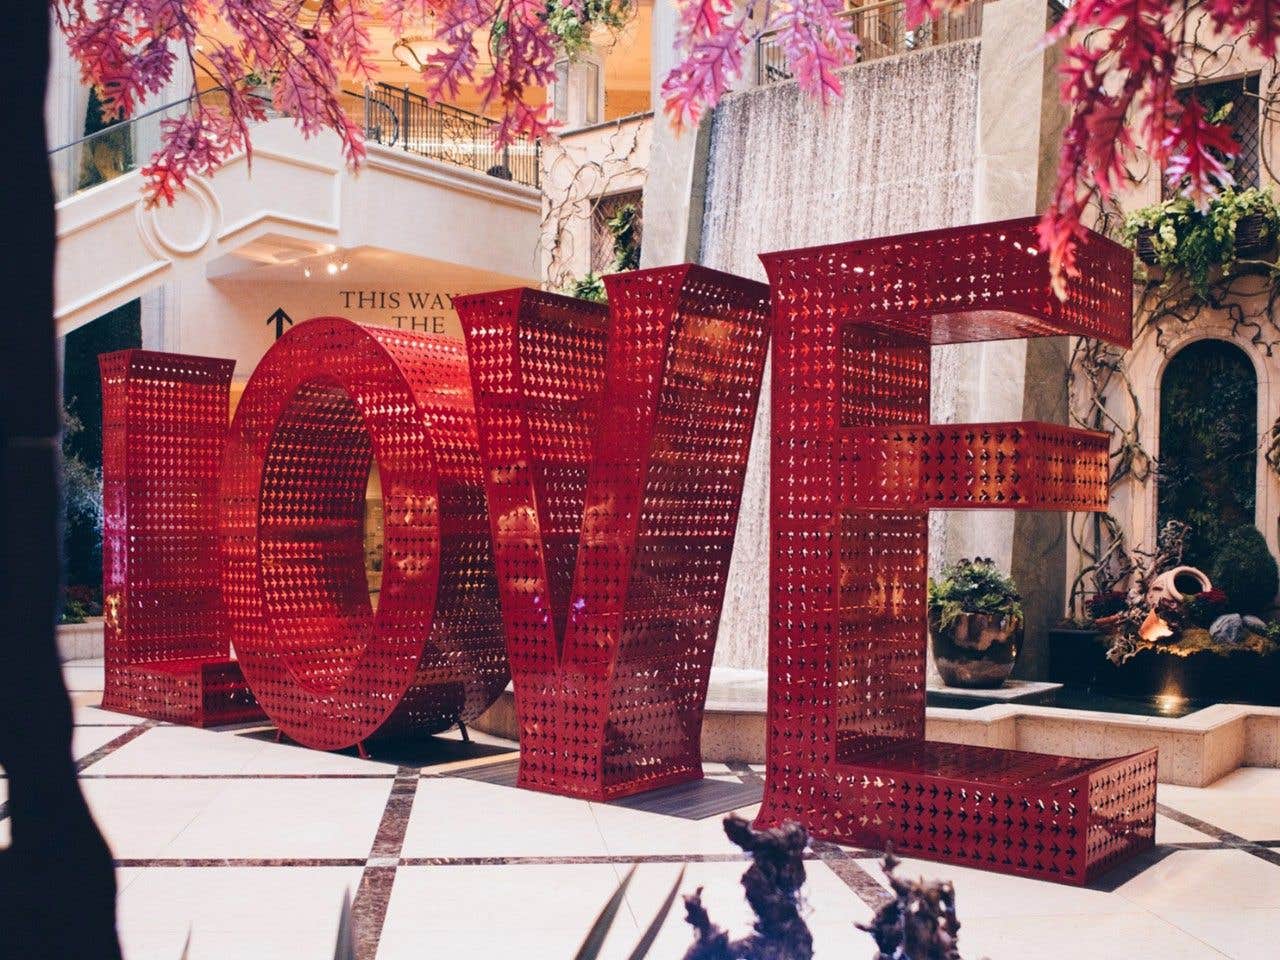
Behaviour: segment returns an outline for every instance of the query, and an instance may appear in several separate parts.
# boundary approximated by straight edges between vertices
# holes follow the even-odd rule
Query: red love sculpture
[[[332,750],[407,728],[430,732],[473,719],[491,704],[508,680],[466,359],[461,343],[439,337],[324,318],[297,325],[267,352],[244,391],[228,439],[221,484],[222,583],[230,630],[245,675],[262,708],[286,735],[308,746]],[[363,513],[371,461],[377,461],[383,491],[385,548],[381,594],[376,613],[371,606],[364,562]]]
[[[519,782],[524,787],[596,799],[613,798],[703,776],[698,738],[766,349],[767,289],[758,283],[687,265],[606,276],[610,311],[551,294],[518,289],[457,299],[471,360],[521,747]]]
[[[1083,760],[925,740],[926,571],[929,509],[973,508],[1101,510],[1107,507],[1108,441],[1106,435],[1045,424],[930,425],[930,355],[933,344],[1065,334],[1096,337],[1127,347],[1131,336],[1131,253],[1094,234],[1080,244],[1079,276],[1062,302],[1051,292],[1046,257],[1038,251],[1034,218],[763,255],[773,295],[770,651],[766,791],[758,825],[797,821],[822,838],[1033,877],[1082,884],[1154,842],[1156,750],[1110,760]]]

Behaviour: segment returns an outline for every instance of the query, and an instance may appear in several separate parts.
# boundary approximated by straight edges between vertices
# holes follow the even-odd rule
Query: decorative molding
[[[222,216],[222,206],[209,179],[193,175],[187,182],[183,196],[195,199],[201,209],[201,222],[193,239],[185,243],[171,236],[163,221],[167,211],[172,211],[176,208],[148,204],[144,198],[139,198],[134,206],[139,233],[147,249],[161,259],[170,253],[180,256],[191,256],[203,250],[213,238],[215,229]]]

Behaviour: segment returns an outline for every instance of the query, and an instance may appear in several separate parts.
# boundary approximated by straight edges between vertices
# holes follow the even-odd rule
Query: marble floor
[[[733,809],[750,816],[761,793],[759,767],[707,764],[707,780],[694,788],[612,804],[587,803],[514,789],[514,744],[477,736],[470,745],[448,737],[364,759],[278,744],[264,728],[205,731],[148,722],[100,710],[101,662],[78,661],[64,667],[76,713],[75,750],[85,794],[117,858],[119,932],[128,960],[177,960],[190,934],[190,960],[332,957],[341,901],[350,893],[361,960],[467,956],[567,960],[625,872],[639,865],[602,955],[626,958],[683,867],[683,891],[704,888],[704,902],[717,922],[741,932],[751,917],[737,885],[745,863],[721,831],[721,816]],[[950,878],[956,886],[963,956],[996,960],[1144,958],[1275,958],[1280,937],[1280,770],[1242,768],[1205,789],[1160,787],[1156,851],[1085,890],[909,860],[905,872]],[[806,902],[818,958],[870,957],[873,944],[854,924],[866,921],[886,893],[874,853],[821,844],[809,857]],[[649,955],[656,960],[679,959],[691,940],[677,901]],[[8,836],[5,784],[0,778],[0,845]]]

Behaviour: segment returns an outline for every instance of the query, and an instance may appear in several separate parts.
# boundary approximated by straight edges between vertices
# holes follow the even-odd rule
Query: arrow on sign
[[[294,321],[282,308],[278,308],[267,318],[267,325],[275,324],[275,336],[277,340],[282,336],[286,325],[292,325]]]

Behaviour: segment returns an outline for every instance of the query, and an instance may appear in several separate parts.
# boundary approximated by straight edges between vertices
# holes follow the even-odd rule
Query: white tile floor
[[[343,891],[361,895],[358,920],[377,942],[376,960],[442,956],[518,956],[525,960],[571,958],[592,919],[634,861],[641,862],[604,951],[607,958],[625,958],[684,864],[683,891],[704,887],[704,901],[717,921],[741,933],[751,919],[738,882],[743,870],[715,815],[695,819],[516,790],[500,774],[513,756],[502,753],[416,769],[278,744],[255,731],[204,731],[158,724],[113,749],[112,741],[135,730],[137,719],[100,710],[101,665],[83,661],[67,668],[76,710],[75,757],[104,754],[81,770],[83,789],[119,863],[119,931],[128,960],[176,960],[190,931],[190,959],[330,958]],[[1160,787],[1156,854],[1089,890],[910,860],[903,870],[955,882],[965,957],[995,960],[1147,958],[1275,958],[1280,937],[1280,770],[1241,769],[1206,789]],[[853,925],[871,917],[870,907],[824,858],[808,861],[807,912],[819,957],[868,957],[872,942]],[[675,960],[691,941],[678,903],[649,955],[655,960]],[[406,823],[386,804],[398,774],[416,793]],[[873,859],[837,863],[844,875],[881,876]],[[708,764],[708,777],[732,786],[739,777],[722,765]],[[373,850],[377,835],[391,836],[392,851]],[[395,877],[378,896],[373,876]],[[8,838],[8,819],[0,819],[0,844]]]

